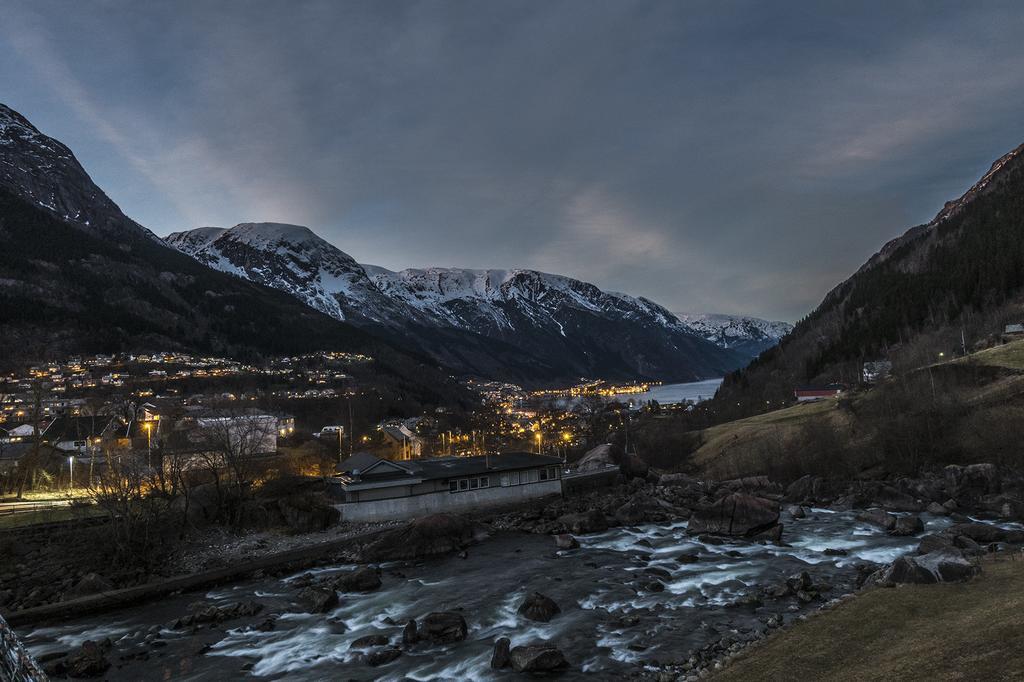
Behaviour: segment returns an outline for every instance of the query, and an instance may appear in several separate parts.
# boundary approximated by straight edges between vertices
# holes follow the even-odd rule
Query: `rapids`
[[[637,670],[638,666],[686,659],[690,652],[727,633],[763,631],[771,614],[788,621],[818,605],[798,606],[794,598],[765,599],[763,607],[737,606],[734,602],[806,569],[816,582],[833,586],[826,599],[852,592],[859,562],[885,563],[917,547],[918,537],[895,537],[854,519],[854,513],[814,509],[797,521],[784,514],[786,548],[728,540],[722,544],[703,543],[685,534],[686,522],[615,529],[579,538],[579,550],[557,551],[551,537],[504,532],[469,550],[467,559],[452,557],[427,562],[383,565],[383,588],[368,594],[341,594],[341,603],[328,614],[308,614],[298,605],[296,575],[247,581],[207,592],[180,595],[125,610],[19,633],[35,655],[69,649],[85,640],[109,637],[114,643],[107,680],[222,680],[246,677],[297,680],[447,680],[512,678],[515,673],[491,671],[489,664],[494,639],[507,635],[514,645],[544,638],[558,645],[572,665],[566,680],[597,672],[609,677]],[[367,634],[383,634],[399,645],[404,622],[440,610],[460,610],[469,625],[468,640],[447,646],[417,645],[393,662],[374,669],[360,662],[350,643]],[[201,628],[195,634],[162,626],[187,613],[189,603],[204,599],[219,604],[254,599],[266,607],[259,615]],[[549,623],[535,623],[517,616],[516,609],[531,590],[553,597],[563,611]],[[924,515],[926,534],[949,526],[949,519]],[[272,631],[254,628],[270,614],[280,614]],[[353,570],[352,566],[330,566],[310,571],[321,575]],[[847,556],[826,556],[825,548],[847,550]],[[680,554],[698,555],[694,563],[678,563]],[[664,585],[663,592],[648,589],[655,579]]]

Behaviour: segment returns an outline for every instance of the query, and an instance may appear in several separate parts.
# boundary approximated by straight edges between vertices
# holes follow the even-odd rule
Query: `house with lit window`
[[[378,458],[366,453],[357,453],[339,465],[337,475],[332,478],[328,493],[335,501],[344,521],[376,521],[417,517],[426,514],[500,506],[561,494],[562,463],[560,458],[521,452],[511,452],[502,454],[399,461]]]

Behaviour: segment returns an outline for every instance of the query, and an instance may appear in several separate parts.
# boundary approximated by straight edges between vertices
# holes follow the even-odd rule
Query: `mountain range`
[[[239,357],[332,348],[386,356],[406,368],[426,362],[443,373],[513,380],[529,385],[558,384],[582,378],[688,380],[719,376],[746,363],[754,352],[733,336],[709,333],[707,325],[693,328],[663,307],[645,298],[606,292],[587,282],[530,270],[409,269],[397,272],[359,263],[306,228],[272,223],[246,223],[227,229],[208,227],[172,234],[164,241],[126,215],[92,180],[67,146],[41,132],[15,110],[0,104],[0,353],[7,362],[71,353],[132,348],[205,350]]]
[[[229,228],[204,227],[170,234],[165,241],[206,265],[289,293],[322,312],[368,330],[399,338],[443,363],[483,376],[504,376],[529,381],[537,372],[562,379],[598,376],[615,379],[652,378],[684,381],[720,375],[743,364],[786,332],[786,324],[723,316],[693,316],[694,323],[685,321],[649,299],[604,291],[582,280],[525,269],[500,270],[445,268],[406,269],[398,272],[359,262],[303,226],[273,223],[245,223]]]
[[[462,395],[458,386],[435,363],[313,309],[282,292],[209,268],[171,247],[127,216],[97,187],[67,146],[41,133],[25,117],[0,104],[0,370],[16,368],[21,363],[58,359],[72,354],[138,350],[184,350],[213,353],[245,360],[326,349],[364,353],[374,357],[374,381],[396,393],[440,405]]]

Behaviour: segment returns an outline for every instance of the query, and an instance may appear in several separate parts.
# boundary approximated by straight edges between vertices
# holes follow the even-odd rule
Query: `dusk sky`
[[[908,2],[852,3],[446,1],[414,2],[15,2],[0,0],[0,100],[72,148],[97,183],[131,216],[160,235],[200,226],[269,221],[305,224],[361,262],[396,268],[433,266],[531,268],[578,277],[606,289],[646,296],[676,311],[736,313],[794,321],[889,239],[930,217],[974,182],[996,158],[1024,142],[1024,11],[1019,3]]]

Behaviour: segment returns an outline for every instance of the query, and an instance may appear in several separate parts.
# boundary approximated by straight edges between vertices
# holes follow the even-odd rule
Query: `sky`
[[[267,221],[304,224],[361,262],[389,267],[531,268],[576,277],[610,290],[645,296],[675,311],[743,314],[795,322],[889,239],[933,217],[945,202],[964,192],[998,157],[1024,142],[1024,9],[1012,2],[793,2],[548,0],[305,2],[171,2],[0,0],[0,100],[70,147],[99,186],[130,216],[159,234],[202,226]]]

